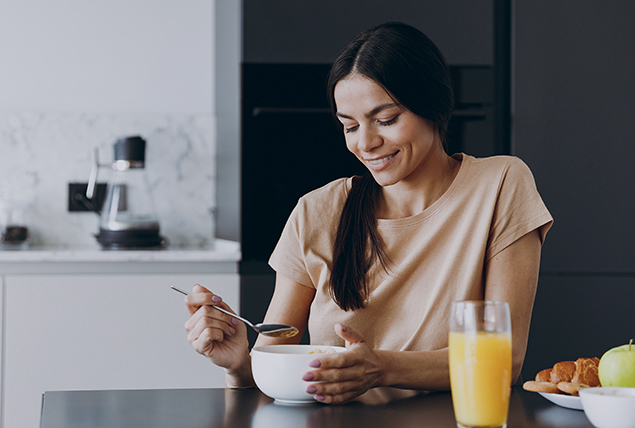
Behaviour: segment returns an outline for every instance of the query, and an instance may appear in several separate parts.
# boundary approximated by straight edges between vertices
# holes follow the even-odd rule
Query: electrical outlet
[[[96,212],[101,211],[105,197],[107,184],[105,183],[96,183],[95,191],[92,199],[89,200],[86,196],[86,192],[88,185],[87,183],[69,183],[68,192],[68,212]]]

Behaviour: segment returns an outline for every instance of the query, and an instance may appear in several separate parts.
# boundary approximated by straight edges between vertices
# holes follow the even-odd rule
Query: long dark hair
[[[413,113],[436,124],[441,140],[445,143],[447,128],[454,106],[454,98],[447,65],[440,51],[427,36],[415,28],[402,23],[390,22],[370,29],[360,34],[342,51],[330,70],[328,81],[328,96],[333,114],[337,111],[334,95],[336,83],[352,74],[359,74],[377,83],[397,102]],[[365,308],[369,293],[367,275],[369,269],[377,261],[388,271],[389,260],[383,248],[381,238],[377,229],[377,213],[382,189],[369,172],[360,177],[356,178],[342,211],[333,249],[333,261],[329,289],[332,299],[345,311]]]

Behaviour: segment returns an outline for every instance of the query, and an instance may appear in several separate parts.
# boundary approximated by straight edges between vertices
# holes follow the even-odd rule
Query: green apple
[[[631,339],[629,344],[613,348],[605,352],[601,358],[598,369],[598,375],[602,386],[623,387],[635,387],[635,345],[633,345],[633,339]]]

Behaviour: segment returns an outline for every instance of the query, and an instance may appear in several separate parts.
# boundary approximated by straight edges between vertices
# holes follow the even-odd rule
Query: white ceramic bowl
[[[579,393],[584,411],[591,423],[597,428],[635,428],[635,388],[617,387],[597,387],[581,389]]]
[[[331,350],[337,352],[344,352],[347,348],[330,346],[304,345],[271,345],[267,346],[255,347],[251,350],[252,370],[255,382],[259,389],[266,395],[275,399],[277,403],[291,404],[314,403],[313,395],[307,393],[306,388],[311,384],[301,379],[304,374],[314,369],[310,367],[309,363],[321,355],[310,352]]]

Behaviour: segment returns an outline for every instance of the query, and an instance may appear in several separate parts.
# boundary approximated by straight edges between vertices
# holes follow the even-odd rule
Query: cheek
[[[345,140],[346,146],[350,153],[356,154],[356,145],[354,142],[352,137],[345,134]]]

